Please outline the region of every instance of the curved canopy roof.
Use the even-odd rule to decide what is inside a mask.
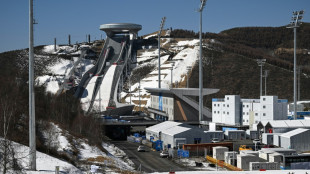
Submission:
[[[142,29],[142,26],[138,24],[128,23],[113,23],[109,24],[104,24],[100,25],[100,30],[102,30],[106,32],[107,33],[124,33],[133,32],[135,33]]]

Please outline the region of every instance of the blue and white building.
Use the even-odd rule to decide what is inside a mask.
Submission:
[[[275,96],[261,96],[260,99],[241,99],[239,95],[225,95],[225,98],[217,99],[219,98],[212,98],[212,122],[218,123],[222,123],[228,125],[250,125],[257,124],[261,121],[282,120],[287,120],[287,100],[282,100]]]

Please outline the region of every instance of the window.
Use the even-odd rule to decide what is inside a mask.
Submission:
[[[220,105],[221,104],[218,104],[218,108]]]
[[[223,107],[225,107],[225,104],[223,104]]]
[[[220,113],[218,110],[218,115]]]
[[[227,104],[227,107],[229,107],[229,104]]]
[[[229,112],[227,112],[227,115],[229,115]]]
[[[248,115],[249,115],[248,111],[247,114]]]
[[[229,100],[229,97],[227,97],[227,100]]]
[[[244,122],[245,122],[244,118],[243,121]]]
[[[245,105],[242,106],[245,107]]]
[[[216,107],[216,104],[213,105]]]
[[[216,111],[213,112],[216,114]]]
[[[264,104],[263,106],[264,110],[266,107]]]
[[[245,115],[245,112],[243,112],[243,115]]]
[[[247,121],[248,123],[248,120]]]
[[[250,105],[247,105],[247,109],[249,106]]]
[[[263,116],[266,116],[266,113],[263,113]]]
[[[255,113],[255,116],[258,116],[258,113]]]
[[[263,98],[263,101],[266,101],[266,98]]]
[[[223,114],[225,114],[225,111],[223,111]]]

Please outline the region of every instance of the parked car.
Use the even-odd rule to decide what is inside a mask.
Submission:
[[[160,153],[160,157],[164,158],[165,156],[166,158],[169,157],[169,153],[167,151],[163,151]]]
[[[220,142],[218,138],[212,138],[211,142],[214,143],[219,143]]]
[[[138,152],[145,152],[146,150],[144,146],[139,146],[137,149]]]

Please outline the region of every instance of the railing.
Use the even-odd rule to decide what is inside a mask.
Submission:
[[[214,164],[216,164],[221,167],[225,167],[227,169],[234,171],[243,171],[243,170],[237,167],[224,162],[225,161],[215,159],[215,158],[210,157],[212,156],[206,156],[206,159],[210,162]]]

